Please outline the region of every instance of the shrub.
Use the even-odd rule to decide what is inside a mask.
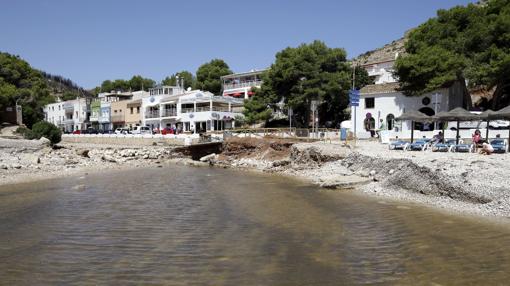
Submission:
[[[22,126],[18,127],[15,131],[15,133],[16,133],[25,137],[26,137],[27,132],[28,133],[32,131],[26,127]]]
[[[51,123],[45,121],[41,121],[36,123],[32,126],[32,130],[24,133],[25,138],[30,139],[39,139],[42,137],[44,137],[50,140],[52,144],[55,144],[61,141],[61,137],[62,133],[60,129],[58,127]]]

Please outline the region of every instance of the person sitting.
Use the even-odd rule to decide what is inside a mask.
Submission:
[[[481,154],[488,155],[492,154],[494,152],[494,148],[488,143],[484,142],[483,144],[482,142],[482,147],[479,153]]]
[[[440,130],[439,133],[433,136],[432,141],[431,140],[432,144],[434,144],[443,143],[444,141],[444,136],[442,132]]]

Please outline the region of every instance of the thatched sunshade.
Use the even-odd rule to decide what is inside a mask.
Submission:
[[[472,113],[463,108],[459,107],[447,112],[441,112],[434,116],[436,120],[445,122],[446,121],[457,121],[456,144],[460,143],[459,142],[459,125],[460,121],[471,121],[480,120],[480,119],[479,115],[475,114]]]
[[[486,140],[488,143],[489,139],[489,130],[490,116],[496,113],[495,111],[489,109],[479,114],[480,121],[481,120],[486,121]]]
[[[431,122],[435,119],[419,111],[416,111],[412,110],[410,111],[405,112],[400,116],[395,119],[401,121],[411,120],[411,143],[413,143],[414,139],[414,122]]]
[[[508,106],[500,110],[496,111],[489,115],[489,119],[492,120],[499,120],[501,119],[506,120],[510,120],[510,106]],[[508,149],[509,153],[510,151],[510,126],[509,128]]]

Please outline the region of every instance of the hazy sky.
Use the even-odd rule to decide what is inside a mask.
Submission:
[[[379,47],[401,37],[405,31],[436,15],[436,10],[474,2],[467,0],[389,0],[385,1],[369,0],[314,0],[310,1],[272,0],[237,1],[233,0],[183,0],[179,1],[127,0],[54,0],[0,0],[0,51],[19,55],[36,68],[69,78],[85,88],[91,88],[100,84],[105,79],[127,79],[137,74],[159,81],[168,75],[181,70],[188,70],[194,73],[198,66],[214,58],[224,59],[234,71],[240,72],[268,67],[274,60],[274,54],[284,48],[310,42],[316,39],[324,41],[328,46],[345,48],[349,58]]]

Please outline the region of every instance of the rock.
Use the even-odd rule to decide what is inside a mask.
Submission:
[[[107,155],[104,155],[100,158],[103,160],[109,162],[116,163],[117,161],[113,158],[112,157]]]
[[[0,167],[0,169],[4,169],[4,170],[8,169],[8,166],[4,164],[1,164]]]
[[[207,155],[200,158],[199,161],[202,162],[210,162],[212,160],[216,159],[216,156],[218,156],[214,153]]]
[[[371,170],[369,174],[371,176],[375,176],[376,175],[376,171],[375,170]]]
[[[272,163],[272,167],[277,167],[286,166],[290,164],[291,162],[291,161],[287,159],[282,159],[284,160],[279,160],[275,161]]]
[[[145,159],[149,159],[149,154],[144,154],[142,158]]]
[[[388,173],[391,175],[396,171],[394,169],[390,169]]]
[[[40,144],[44,146],[49,146],[47,147],[51,146],[51,141],[48,139],[44,137],[42,137],[38,140]]]
[[[19,164],[14,164],[10,167],[17,169],[19,169],[23,167]]]
[[[336,188],[353,188],[353,187],[369,183],[370,179],[354,175],[350,176],[336,176],[334,175],[329,177],[323,178],[323,182],[319,185],[322,187],[335,189]]]
[[[77,149],[76,152],[77,155],[87,158],[91,158],[89,156],[89,150],[85,149]]]

